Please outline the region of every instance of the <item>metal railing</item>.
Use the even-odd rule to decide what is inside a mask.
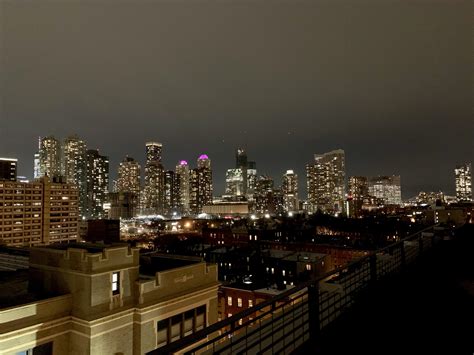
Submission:
[[[321,330],[328,326],[355,302],[366,291],[384,277],[401,271],[435,244],[438,239],[436,231],[439,226],[430,226],[382,249],[378,250],[313,280],[303,283],[268,300],[211,325],[197,332],[148,353],[149,354],[262,354],[286,354],[295,350],[311,338],[317,338]],[[253,319],[243,322],[241,320],[252,316]]]

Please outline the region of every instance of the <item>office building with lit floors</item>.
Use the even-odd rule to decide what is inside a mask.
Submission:
[[[148,254],[140,255],[138,248],[132,248],[127,245],[104,245],[80,243],[72,245],[61,245],[31,248],[28,270],[20,270],[12,273],[2,284],[4,291],[0,295],[0,354],[7,354],[111,354],[135,355],[144,354],[199,330],[217,321],[218,289],[217,266],[206,263],[197,258],[174,257],[169,255]]]

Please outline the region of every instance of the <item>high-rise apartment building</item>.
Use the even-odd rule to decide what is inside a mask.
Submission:
[[[361,216],[362,212],[362,208],[365,198],[367,198],[369,194],[368,189],[368,181],[367,177],[359,176],[351,176],[348,181],[348,205],[349,207],[347,212],[350,217],[357,218]]]
[[[89,219],[100,219],[106,217],[103,206],[108,201],[109,179],[109,160],[107,156],[100,155],[98,150],[88,150],[86,158],[87,168],[86,200],[85,217]]]
[[[233,169],[227,169],[226,176],[226,184],[225,195],[235,198],[240,197],[245,197],[246,188],[244,185],[246,180],[244,177],[246,170],[239,168]]]
[[[298,177],[296,173],[292,170],[287,170],[283,177],[282,189],[283,199],[283,204],[285,212],[291,212],[299,210],[298,189]]]
[[[0,180],[5,180],[16,181],[17,177],[17,166],[18,162],[17,159],[11,158],[0,158]]]
[[[35,179],[39,179],[41,176],[40,160],[39,156],[40,158],[39,152],[34,154],[34,160],[33,177]]]
[[[74,184],[78,187],[79,197],[79,215],[84,216],[87,206],[87,178],[86,143],[77,136],[70,136],[64,140],[62,153],[63,152],[62,174],[65,178],[67,183]]]
[[[161,163],[162,157],[162,143],[148,142],[146,145],[146,154],[145,177],[144,188],[142,194],[142,213],[149,215],[163,213],[164,201],[164,169]]]
[[[273,196],[274,182],[272,178],[268,176],[262,176],[264,175],[258,177],[256,184],[254,196],[255,203],[254,208],[254,212],[259,214],[263,214],[270,213],[274,211],[273,204]]]
[[[179,189],[180,195],[178,198],[180,211],[183,215],[189,213],[190,205],[190,170],[187,161],[181,160],[176,167],[176,177],[179,182]]]
[[[377,176],[368,178],[368,189],[369,195],[381,200],[384,204],[391,205],[399,205],[402,203],[401,192],[401,180],[399,175],[394,176]]]
[[[315,154],[313,163],[306,165],[308,198],[309,210],[313,212],[320,210],[329,213],[338,213],[343,212],[344,208],[345,194],[345,155],[344,150],[339,149],[322,154]]]
[[[62,175],[61,152],[61,146],[60,141],[52,136],[48,136],[50,137],[40,138],[39,155],[39,176],[41,177],[47,175],[52,178],[60,177]]]
[[[180,175],[175,172],[176,171],[168,170],[164,172],[164,214],[170,216],[176,213],[180,213],[180,201],[181,197],[180,188]]]
[[[247,200],[252,201],[254,196],[257,180],[257,173],[256,162],[250,160],[247,164]]]
[[[132,198],[131,198],[133,206],[132,208],[134,213],[138,213],[140,198],[141,186],[140,182],[141,170],[139,163],[132,158],[127,156],[119,165],[118,172],[118,177],[115,186],[115,192],[129,193],[133,194]]]
[[[57,242],[67,242],[76,240],[78,236],[78,191],[75,185],[55,181],[47,176],[33,182],[25,183],[4,180],[0,181],[0,242],[13,246],[27,246]]]
[[[241,170],[242,184],[242,195],[245,196],[247,195],[247,175],[248,161],[247,154],[243,148],[238,148],[236,152],[236,164],[235,168]]]
[[[211,205],[213,201],[212,196],[213,189],[212,186],[212,175],[211,162],[207,155],[202,154],[198,159],[197,164],[197,168],[190,170],[189,180],[190,194],[190,209],[191,213],[196,214],[202,213],[203,206],[207,205]]]
[[[472,193],[472,168],[471,163],[466,163],[461,165],[456,166],[455,171],[455,178],[456,198],[458,202],[471,202],[473,198]]]

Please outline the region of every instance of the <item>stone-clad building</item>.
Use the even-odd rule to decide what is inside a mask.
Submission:
[[[199,259],[155,254],[139,255],[139,249],[122,244],[109,246],[82,243],[31,248],[29,271],[22,271],[24,279],[16,271],[5,281],[0,301],[0,354],[27,354],[31,353],[56,354],[143,354],[201,329],[217,320],[217,266],[203,262]]]

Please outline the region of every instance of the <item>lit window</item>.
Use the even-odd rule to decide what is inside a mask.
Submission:
[[[284,274],[286,274],[285,270],[282,270],[282,276],[287,276]]]
[[[238,323],[240,324],[238,325],[242,325],[243,321],[242,319],[243,318],[239,319]]]
[[[274,268],[271,268],[271,273],[274,274]]]
[[[238,298],[238,305],[237,303],[238,307],[242,307],[242,299],[240,298]]]
[[[120,273],[118,272],[113,272],[112,275],[112,289],[113,295],[119,294],[120,292]]]
[[[253,300],[249,299],[248,301],[248,305],[249,307],[253,307]]]
[[[228,296],[227,302],[228,306],[232,306],[232,297],[230,296]]]
[[[232,317],[232,313],[228,313],[227,317],[229,318]]]
[[[306,270],[311,271],[311,265],[310,264],[306,264]]]

